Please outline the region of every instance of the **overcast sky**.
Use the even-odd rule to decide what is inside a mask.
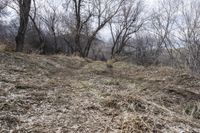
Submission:
[[[158,2],[161,0],[144,0],[145,8],[148,12],[149,9],[152,9],[158,5]],[[100,31],[100,32],[102,39],[108,41],[111,37],[110,31],[107,26],[106,28],[105,26],[105,28]],[[60,1],[64,1],[62,0],[51,0],[55,2],[53,3],[58,3],[59,5]],[[40,0],[43,1],[45,2],[45,0]]]
[[[147,10],[155,8],[158,4],[159,0],[144,0],[144,2],[146,10],[149,9]],[[100,31],[101,36],[102,34],[102,39],[108,41],[109,41],[109,40],[111,37],[110,30],[107,28],[109,27],[102,29],[102,31]]]
[[[145,0],[145,4],[150,7],[155,6],[157,2],[157,0]]]
[[[158,2],[161,0],[144,0],[145,8],[147,11],[147,13],[149,9],[152,9],[158,5]],[[109,30],[108,27],[103,29],[102,30],[100,33],[102,35],[102,39],[106,40],[107,42],[111,37],[111,35]],[[49,0],[52,1],[54,3],[59,5],[63,0]],[[16,15],[15,12],[12,11],[12,9],[9,11],[13,12],[11,13],[9,18],[12,19],[12,17],[14,17]],[[45,3],[47,1],[45,0],[40,0],[41,3]],[[5,19],[9,20],[8,17]]]

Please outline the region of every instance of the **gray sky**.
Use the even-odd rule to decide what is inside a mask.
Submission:
[[[161,0],[144,0],[145,7],[147,10],[148,8],[147,13],[149,9],[151,9],[157,5],[159,5],[157,3]],[[108,27],[106,27],[100,31],[100,34],[102,38],[103,39],[107,41],[111,38],[111,36],[110,31]],[[61,5],[59,4],[63,2],[60,2],[64,0],[62,0],[48,0],[51,1],[55,4]],[[14,14],[10,16],[10,19],[12,19],[13,15],[16,15],[15,12],[14,13],[11,9],[10,11],[13,12],[10,14]],[[47,2],[47,0],[40,0],[41,3],[43,3]],[[6,19],[8,20],[8,16]]]
[[[158,4],[159,0],[144,0],[144,3],[147,11],[147,9],[150,10],[148,9],[153,9],[154,6],[155,8]],[[103,31],[100,31],[101,36],[102,34],[102,39],[108,41],[109,41],[110,37],[111,39],[111,34],[109,29],[108,28],[108,27],[105,28],[101,30]]]

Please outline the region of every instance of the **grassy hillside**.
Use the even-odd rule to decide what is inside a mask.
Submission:
[[[196,133],[200,132],[200,80],[191,76],[184,72],[165,67],[149,67],[147,68],[122,62],[117,62],[113,64],[113,68],[108,68],[105,62],[87,60],[77,57],[67,57],[63,55],[47,56],[6,53],[0,53],[0,132],[33,132],[56,133],[69,132],[92,133],[96,132],[105,133],[149,133],[153,132],[158,133],[179,133],[183,131]]]

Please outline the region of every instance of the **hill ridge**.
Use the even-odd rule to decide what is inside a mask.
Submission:
[[[108,68],[106,62],[96,61],[89,61],[85,59],[77,57],[69,57],[62,55],[53,55],[49,56],[37,55],[30,55],[18,53],[5,53],[0,53],[0,132],[12,131],[13,132],[75,132],[116,132],[167,132],[200,132],[200,101],[200,79],[194,77],[186,73],[182,70],[178,70],[168,67],[143,67],[121,61],[114,62],[112,68]]]

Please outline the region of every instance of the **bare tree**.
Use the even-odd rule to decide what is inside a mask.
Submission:
[[[44,9],[45,11],[45,15],[41,16],[40,16],[43,22],[46,24],[47,28],[47,29],[53,37],[54,45],[54,49],[55,53],[57,53],[58,47],[57,34],[58,26],[60,19],[61,19],[59,15],[60,15],[58,10],[58,6],[53,4],[49,1],[47,1],[48,5],[48,7]]]
[[[109,0],[104,1],[100,0],[94,0],[93,3],[94,9],[93,7],[94,12],[94,16],[93,18],[97,23],[97,24],[94,28],[94,30],[92,30],[91,34],[88,38],[86,46],[84,50],[84,57],[87,57],[88,55],[93,42],[95,39],[97,35],[100,31],[101,30],[109,23],[114,16],[118,13],[120,9],[123,4],[124,0],[117,0],[119,1]]]
[[[0,17],[6,14],[5,9],[8,3],[8,0],[0,0]]]
[[[42,54],[45,54],[45,43],[44,40],[45,42],[44,37],[42,31],[42,29],[41,29],[39,24],[37,23],[38,21],[38,17],[39,19],[38,14],[38,10],[39,6],[38,8],[37,5],[36,0],[33,0],[33,9],[30,14],[29,16],[31,21],[32,22],[35,29],[38,35],[38,36],[40,43],[40,49],[39,50],[41,51],[38,51]]]
[[[31,6],[31,0],[18,0],[19,9],[20,15],[20,26],[18,30],[18,33],[15,39],[16,41],[16,52],[22,52],[23,50],[24,44],[24,40],[27,27],[29,19],[29,14]]]
[[[112,37],[112,46],[111,55],[113,56],[121,53],[124,47],[128,45],[128,42],[132,37],[134,33],[138,32],[143,25],[144,22],[142,18],[141,19],[141,14],[143,10],[143,5],[142,1],[130,0],[132,1],[125,1],[124,0],[123,5],[119,13],[116,18],[115,17],[111,23],[110,21],[110,29]]]
[[[176,57],[178,52],[175,52],[176,48],[176,42],[177,28],[176,24],[178,17],[180,1],[178,0],[162,0],[160,3],[160,4],[157,9],[154,10],[151,16],[150,25],[148,29],[157,41],[156,48],[157,48],[156,51],[158,58],[163,52],[165,53],[166,51],[169,55],[172,61],[172,64],[170,65],[176,65],[174,64],[178,63]]]
[[[6,32],[8,27],[5,25],[4,25],[3,21],[4,22],[2,19],[3,16],[7,15],[7,13],[5,9],[7,7],[8,1],[6,0],[0,0],[0,39],[3,39],[1,40],[0,40],[1,42],[4,38],[5,40]]]
[[[72,7],[72,17],[70,17],[75,19],[71,21],[75,23],[75,26],[71,26],[73,30],[72,29],[72,34],[74,34],[74,36],[75,52],[79,52],[81,56],[86,57],[88,56],[91,47],[98,34],[115,15],[116,15],[120,8],[123,0],[96,0],[72,0],[71,6],[69,7]]]
[[[75,19],[75,26],[74,30],[75,34],[74,37],[75,47],[75,51],[73,52],[79,52],[81,56],[84,56],[83,51],[83,46],[81,46],[81,35],[83,31],[84,26],[85,26],[92,16],[92,14],[90,10],[91,9],[85,9],[86,4],[90,4],[86,2],[88,1],[82,0],[73,0],[72,2],[72,6],[74,11]]]
[[[200,64],[200,23],[200,8],[199,10],[200,2],[198,1],[191,1],[188,3],[184,3],[186,2],[182,1],[182,5],[181,18],[178,24],[179,30],[178,29],[179,35],[179,41],[183,44],[181,53],[183,54],[186,61],[186,67],[194,74],[200,74],[200,68],[199,70]]]

